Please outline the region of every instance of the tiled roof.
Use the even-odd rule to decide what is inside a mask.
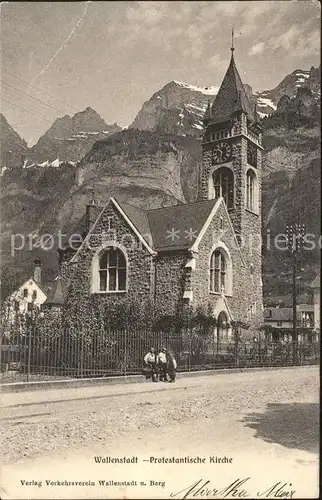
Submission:
[[[216,201],[217,200],[206,200],[188,204],[181,204],[173,206],[149,210],[144,210],[122,202],[119,205],[140,233],[154,250],[159,251],[163,251],[177,249],[185,249],[191,247],[205,223]]]
[[[269,308],[265,309],[264,314],[265,321],[292,321],[293,317],[293,309],[291,308]]]
[[[174,206],[156,209],[146,211],[152,236],[153,242],[153,246],[156,251],[163,251],[179,249],[186,249],[191,247],[196,239],[212,210],[217,200],[213,199],[187,204],[182,204]]]
[[[151,231],[146,211],[132,205],[118,202],[118,203],[123,210],[134,225],[150,246],[153,246]]]
[[[154,251],[167,251],[191,248],[218,200],[214,199],[187,204],[181,204],[173,206],[149,210],[145,210],[126,203],[120,203],[115,200],[116,204],[129,220],[148,245]]]
[[[318,274],[313,281],[310,286],[312,288],[320,288],[320,275]]]
[[[236,111],[245,111],[253,121],[255,118],[254,107],[247,95],[243,84],[235,64],[234,57],[232,57],[229,66],[216,97],[212,105],[211,112],[211,122],[217,123],[229,120]]]

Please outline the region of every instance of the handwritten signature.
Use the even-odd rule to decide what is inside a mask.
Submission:
[[[219,488],[212,486],[210,480],[206,480],[200,479],[189,486],[175,493],[170,493],[170,498],[182,499],[207,497],[212,498],[219,498],[224,499],[229,497],[236,498],[246,498],[248,497],[255,498],[253,493],[251,497],[251,493],[246,489],[250,484],[251,477],[247,477],[242,479],[238,478],[228,485],[223,488]],[[293,498],[295,491],[292,487],[292,483],[283,482],[279,481],[265,489],[264,491],[256,491],[255,496],[257,498]]]

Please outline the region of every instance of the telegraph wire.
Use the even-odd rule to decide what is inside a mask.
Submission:
[[[18,92],[23,94],[32,99],[39,102],[44,105],[56,111],[57,112],[66,113],[66,111],[63,111],[56,107],[54,107],[39,99],[21,90],[14,86],[9,84],[6,82],[2,80],[0,82],[1,83]]]
[[[29,109],[27,109],[19,105],[18,105],[6,100],[7,99],[2,99],[2,102],[4,102],[8,105],[34,115],[35,116],[43,120],[52,125],[53,125],[53,121],[51,121],[37,113]],[[59,126],[59,129],[63,130],[69,133],[72,133],[73,131],[63,127]]]
[[[58,101],[72,109],[76,112],[79,112],[79,109],[69,104],[68,104],[59,98],[54,96],[54,95],[49,93],[49,92],[43,90],[38,87],[35,87],[33,86],[34,89]],[[25,80],[12,74],[7,71],[2,72],[8,76],[19,80],[27,85],[29,85],[29,83]]]
[[[54,125],[54,122],[47,119],[29,109],[24,108],[19,105],[14,104],[9,101],[7,101],[4,99],[2,99],[2,102],[4,102],[8,105],[12,107],[23,111],[31,114],[43,120],[48,123],[52,126]],[[56,128],[65,132],[72,135],[74,133],[73,130],[68,129],[60,125]]]

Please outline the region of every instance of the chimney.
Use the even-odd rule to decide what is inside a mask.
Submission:
[[[34,261],[34,266],[35,264],[34,271],[34,280],[37,284],[41,285],[41,278],[42,280],[41,271],[41,261],[38,259]]]
[[[94,189],[92,192],[92,199],[90,203],[86,205],[86,223],[85,221],[86,229],[86,234],[88,234],[96,219],[95,213],[96,203],[94,196],[95,194]]]

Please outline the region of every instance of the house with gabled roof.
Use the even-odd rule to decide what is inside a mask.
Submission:
[[[24,314],[33,309],[34,307],[40,310],[47,298],[48,291],[46,286],[45,288],[42,283],[42,272],[40,260],[35,260],[34,264],[35,264],[33,276],[31,276],[14,291],[10,296],[6,298],[4,305],[4,314],[6,314],[9,322],[14,320],[17,314]]]
[[[130,300],[153,301],[166,315],[179,313],[188,305],[195,307],[201,305],[210,306],[219,323],[217,334],[225,338],[232,334],[229,325],[233,321],[241,321],[250,325],[249,334],[253,335],[263,321],[261,239],[261,220],[262,132],[254,105],[240,78],[236,65],[232,48],[230,64],[214,102],[209,104],[205,114],[202,148],[203,156],[199,190],[200,196],[196,202],[149,210],[145,210],[127,203],[122,203],[111,197],[103,207],[98,207],[93,199],[86,207],[86,236],[76,248],[69,247],[62,254],[62,273],[64,277],[69,303],[73,302],[79,306],[80,314],[88,314],[91,296],[95,295],[102,304],[113,303],[121,298]]]

